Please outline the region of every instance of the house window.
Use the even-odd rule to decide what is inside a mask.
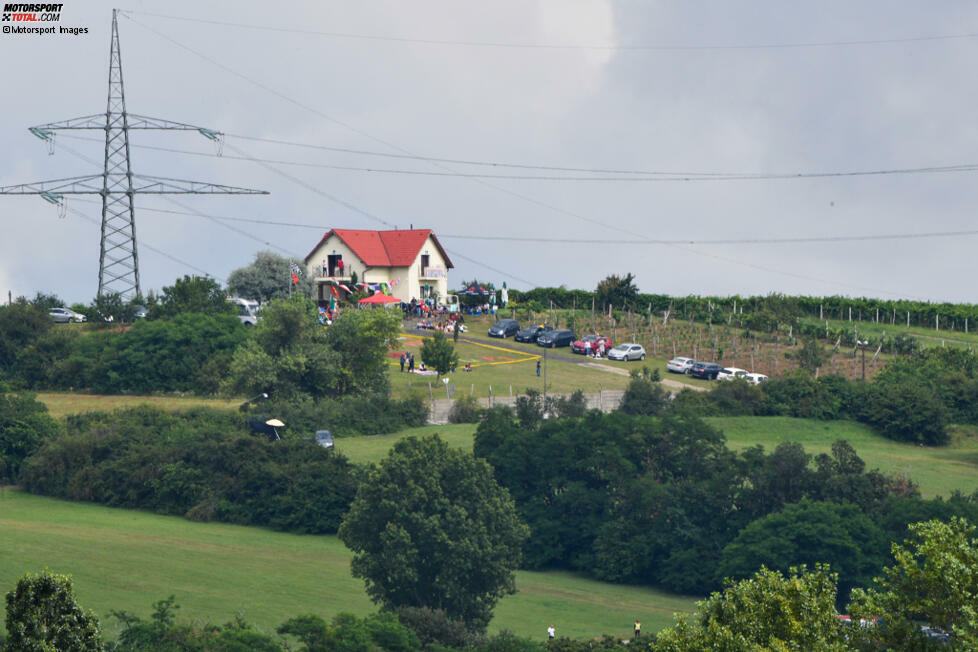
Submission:
[[[426,254],[421,254],[421,269],[420,276],[425,277],[427,272],[427,268],[429,267],[430,260],[430,256]]]
[[[327,264],[326,275],[331,277],[336,276],[346,276],[345,265],[342,259],[342,255],[332,254],[327,257]]]

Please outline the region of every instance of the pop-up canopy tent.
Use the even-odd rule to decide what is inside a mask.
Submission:
[[[400,300],[394,297],[388,296],[379,292],[367,297],[359,300],[358,304],[365,305],[380,305],[385,304],[400,303]]]

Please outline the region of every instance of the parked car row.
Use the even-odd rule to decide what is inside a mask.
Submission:
[[[674,373],[687,374],[695,378],[710,380],[732,380],[741,379],[757,386],[767,380],[768,376],[758,373],[753,373],[746,370],[734,367],[727,367],[714,363],[699,361],[684,357],[675,357],[667,363],[667,370]]]

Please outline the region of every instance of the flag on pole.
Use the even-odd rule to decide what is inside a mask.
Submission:
[[[290,262],[290,267],[292,282],[293,285],[297,285],[299,281],[299,277],[302,275],[301,268],[294,262]]]

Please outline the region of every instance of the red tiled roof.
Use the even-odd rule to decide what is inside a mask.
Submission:
[[[406,267],[412,265],[429,235],[449,268],[454,267],[440,243],[430,229],[393,230],[382,231],[340,229],[332,229],[325,234],[305,259],[306,263],[325,240],[335,234],[369,267]]]

